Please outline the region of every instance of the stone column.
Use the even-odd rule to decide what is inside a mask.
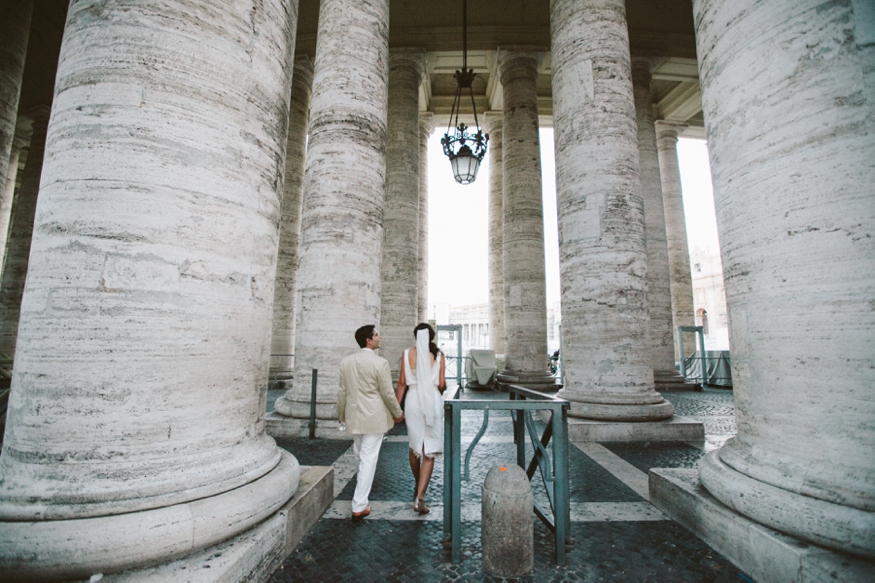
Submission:
[[[799,2],[791,13],[770,2],[693,0],[700,73],[729,313],[738,436],[704,458],[699,467],[700,481],[717,500],[750,519],[811,543],[872,560],[875,556],[875,366],[875,311],[871,308],[875,281],[875,164],[875,94],[872,90],[875,22],[860,3]]]
[[[498,381],[508,384],[518,384],[537,390],[556,390],[555,380],[547,371],[546,293],[541,176],[536,85],[539,61],[543,53],[529,50],[499,49],[497,68],[504,92],[503,131],[503,267],[506,352],[505,369],[498,374]]]
[[[388,109],[386,156],[386,191],[385,195],[383,253],[381,272],[382,285],[380,329],[381,337],[381,355],[389,361],[393,379],[397,380],[401,356],[405,348],[411,346],[414,340],[413,329],[419,322],[418,300],[421,277],[418,258],[419,250],[420,193],[420,166],[419,89],[424,78],[426,63],[424,50],[399,48],[390,50],[389,64]]]
[[[297,6],[295,1],[265,0],[257,6],[162,0],[135,2],[80,1],[70,4],[61,52],[21,318],[0,472],[0,571],[14,579],[78,579],[168,561],[224,541],[272,516],[295,492],[301,471],[296,460],[264,433],[265,391],[270,323]],[[38,120],[30,158],[41,159]]]
[[[428,159],[428,145],[429,139],[434,129],[433,113],[419,111],[419,127],[420,131],[419,140],[420,163],[419,170],[419,215],[417,239],[419,244],[418,251],[418,288],[417,292],[418,322],[428,322],[428,252],[429,248],[428,233],[428,170],[429,166]]]
[[[623,1],[553,0],[551,14],[554,121],[562,294],[562,339],[566,386],[560,394],[571,402],[572,416],[615,421],[644,421],[670,418],[674,408],[655,391],[647,341],[646,256],[643,208],[638,171],[639,158],[627,28]]]
[[[33,4],[33,0],[0,0],[0,39],[4,40],[0,44],[0,193],[4,192],[13,144],[17,119],[21,86],[28,43]]]
[[[33,119],[31,139],[18,196],[12,209],[0,288],[0,360],[5,361],[14,359],[19,327],[19,316],[28,268],[34,224],[34,218],[40,186],[50,109],[48,106],[41,106],[27,112],[27,116]]]
[[[0,265],[4,265],[5,261],[6,243],[8,239],[8,234],[12,216],[12,210],[15,198],[16,185],[18,176],[19,166],[22,161],[21,156],[22,148],[28,144],[28,138],[16,134],[10,155],[7,173],[6,184],[0,199]],[[0,277],[2,277],[2,271],[0,271]],[[26,162],[26,151],[25,153],[25,164]]]
[[[695,326],[692,282],[679,167],[677,152],[678,133],[686,126],[660,121],[655,122],[666,227],[666,234],[668,246],[674,346],[676,359],[682,358],[677,352],[677,326]]]
[[[666,225],[650,87],[652,61],[648,58],[632,58],[632,76],[635,105],[640,163],[641,192],[644,206],[645,236],[647,259],[647,276],[646,281],[649,328],[650,355],[657,388],[683,388],[684,379],[675,368],[675,346],[672,313],[668,249],[666,235]]]
[[[503,114],[499,112],[487,112],[484,116],[484,129],[489,135],[489,201],[488,212],[489,246],[488,264],[489,278],[489,319],[491,345],[497,354],[505,355],[505,307],[503,266],[503,171]]]
[[[295,374],[292,388],[274,404],[277,414],[309,419],[312,369],[318,369],[317,416],[321,419],[337,419],[336,402],[340,359],[358,349],[353,333],[360,326],[380,322],[381,272],[385,183],[388,68],[388,0],[321,0],[320,6],[302,215],[302,228],[298,277],[299,301],[296,334]]]
[[[286,144],[286,158],[277,268],[274,291],[271,354],[277,356],[275,361],[271,363],[271,378],[288,379],[291,373],[291,358],[284,355],[294,355],[295,312],[296,302],[296,277],[298,266],[298,250],[300,235],[300,220],[302,201],[302,191],[313,68],[309,58],[305,55],[295,58],[291,93],[288,138]]]

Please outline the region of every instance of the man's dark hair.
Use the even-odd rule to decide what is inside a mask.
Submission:
[[[356,340],[358,344],[361,348],[365,348],[367,343],[366,340],[372,338],[376,327],[375,325],[365,325],[356,330],[355,335]]]

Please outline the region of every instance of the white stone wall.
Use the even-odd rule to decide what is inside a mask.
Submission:
[[[9,170],[17,120],[21,86],[29,35],[33,4],[33,0],[3,0],[0,4],[0,39],[4,39],[0,45],[0,194],[4,193]],[[5,236],[0,241],[5,242]]]

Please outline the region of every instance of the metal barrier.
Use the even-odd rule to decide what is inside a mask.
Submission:
[[[569,401],[514,385],[508,385],[510,400],[462,400],[456,398],[460,387],[456,387],[445,401],[444,492],[444,546],[451,546],[452,562],[457,565],[461,560],[461,482],[469,480],[469,464],[472,452],[485,432],[488,425],[490,410],[510,410],[513,419],[514,441],[517,446],[517,464],[525,470],[531,482],[535,469],[540,470],[550,506],[549,511],[535,502],[534,512],[554,535],[556,565],[566,564],[566,545],[571,544],[568,463],[568,443],[567,414],[570,406]],[[483,424],[465,453],[464,476],[462,471],[461,416],[463,410],[484,410]],[[550,418],[542,435],[538,435],[532,411],[550,410]],[[532,459],[526,464],[525,439],[527,432],[534,450]],[[552,440],[552,459],[547,447]]]

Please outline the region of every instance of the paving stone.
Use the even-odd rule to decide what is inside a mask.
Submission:
[[[374,515],[356,524],[346,518],[322,518],[270,579],[274,582],[314,580],[323,581],[504,581],[482,571],[479,521],[462,522],[462,563],[453,566],[450,552],[443,547],[443,524],[441,520],[387,520]],[[555,566],[553,535],[535,518],[535,566],[532,575],[513,581],[586,581],[750,581],[737,569],[697,537],[670,520],[632,522],[611,520],[571,523],[571,537],[577,542],[569,548],[566,566]],[[569,448],[570,499],[573,504],[592,502],[646,502],[632,489],[576,447]],[[474,448],[469,467],[471,480],[462,482],[462,498],[466,504],[480,504],[482,483],[489,468],[496,462],[515,463],[516,447],[512,442],[512,424],[509,412],[490,410],[490,422],[481,442]],[[410,502],[414,482],[409,467],[405,425],[396,425],[382,447],[370,499],[377,501]],[[683,442],[637,443],[604,443],[606,448],[645,473],[652,467],[695,467],[704,451]],[[705,423],[708,444],[734,434],[734,407],[731,391],[708,389],[701,393],[668,396]],[[325,465],[337,462],[351,447],[352,441],[296,438],[276,440],[295,455],[303,465]],[[442,507],[444,459],[438,456],[426,499],[430,507]],[[464,452],[480,428],[483,412],[465,412],[461,433]],[[544,482],[537,470],[532,482],[536,502],[549,509]],[[463,398],[507,399],[507,394],[465,391]],[[337,496],[337,500],[349,501],[356,485],[353,476]],[[527,460],[532,456],[531,442],[526,442]],[[707,427],[720,429],[717,436]],[[545,425],[537,421],[539,433]]]
[[[648,472],[652,467],[675,467],[695,468],[705,452],[682,442],[644,442],[626,443],[612,442],[602,444],[608,449],[644,472]]]

